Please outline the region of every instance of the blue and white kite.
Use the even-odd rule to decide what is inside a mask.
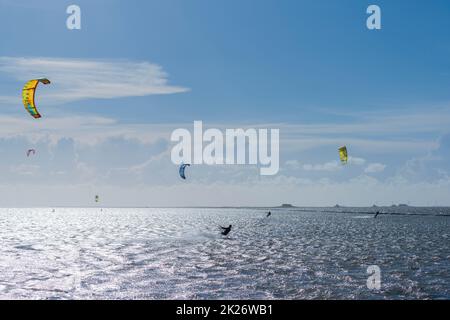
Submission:
[[[182,164],[179,169],[179,174],[182,179],[186,179],[185,172],[185,168],[188,166],[190,166],[190,164]]]

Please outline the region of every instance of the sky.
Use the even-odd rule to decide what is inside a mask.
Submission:
[[[329,206],[337,204],[352,206],[390,205],[396,203],[415,205],[450,205],[450,9],[448,0],[344,1],[245,0],[163,0],[156,1],[122,0],[44,0],[40,1],[0,0],[0,207],[49,206],[91,206],[97,193],[103,206],[274,206],[286,203],[302,206]],[[170,138],[174,129],[183,128],[193,131],[193,121],[202,121],[205,128],[257,128],[280,129],[280,171],[274,176],[260,176],[258,165],[194,165],[185,170],[189,179],[181,180],[170,156],[174,143]],[[47,77],[53,84],[38,87],[36,99],[42,119],[32,119],[22,105],[21,90],[26,80]],[[68,30],[66,8],[73,3],[81,7],[81,30]],[[381,8],[381,30],[368,30],[366,8],[373,3]],[[347,145],[351,159],[346,166],[340,165],[337,148]],[[34,148],[37,154],[27,157],[26,150]]]

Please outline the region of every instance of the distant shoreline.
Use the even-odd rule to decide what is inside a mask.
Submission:
[[[279,206],[102,206],[98,205],[96,206],[38,206],[4,207],[0,207],[0,209],[48,209],[81,208],[88,208],[111,209],[301,209],[308,208],[315,209],[313,208],[321,209],[325,208],[329,209],[333,209],[358,208],[373,209],[400,208],[397,206],[379,206],[375,207],[371,206],[341,206],[337,207],[333,206],[291,206],[287,207]],[[450,206],[441,206],[408,206],[405,208],[450,208]]]

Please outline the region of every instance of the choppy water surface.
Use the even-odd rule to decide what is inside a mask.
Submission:
[[[265,219],[265,211],[261,209],[141,209],[59,208],[54,212],[50,209],[0,209],[0,299],[263,299],[450,299],[450,217],[434,215],[450,214],[450,209],[399,208],[393,211],[425,215],[381,215],[374,219],[371,213],[376,209],[306,209],[273,209],[271,217]],[[381,290],[367,289],[367,268],[370,264],[381,267]],[[229,237],[220,236],[217,224],[234,225]]]

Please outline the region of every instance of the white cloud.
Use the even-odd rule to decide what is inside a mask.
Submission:
[[[321,171],[332,172],[341,170],[344,167],[341,163],[336,160],[328,162],[321,164],[306,164],[300,165],[299,161],[294,160],[290,160],[292,161],[287,161],[286,164],[287,165],[293,168],[301,168],[306,171]],[[365,161],[365,159],[356,157],[350,157],[349,156],[347,165],[355,165],[359,166],[364,165]]]
[[[303,170],[308,171],[329,171],[329,172],[333,171],[337,171],[342,169],[342,165],[340,164],[336,161],[332,161],[322,164],[305,164],[302,166]]]
[[[384,170],[386,167],[386,165],[379,163],[371,163],[365,168],[364,172],[367,173],[376,173],[384,171]]]
[[[39,168],[39,166],[35,165],[19,164],[21,165],[14,165],[10,167],[11,172],[21,175],[34,175],[38,172]]]
[[[423,152],[423,150],[432,150],[439,147],[439,143],[435,139],[414,139],[408,138],[394,140],[382,137],[369,137],[365,138],[352,136],[346,137],[329,137],[317,135],[318,136],[306,136],[296,133],[291,133],[290,136],[285,135],[289,129],[281,127],[280,132],[284,141],[284,149],[287,151],[303,151],[322,148],[320,147],[329,147],[337,149],[338,146],[345,144],[352,147],[352,150],[358,147],[358,151],[362,151],[373,154],[384,154],[389,153],[404,154],[405,152],[412,153]]]
[[[69,137],[75,140],[78,144],[93,145],[100,143],[112,137],[118,137],[133,138],[145,142],[153,142],[162,138],[169,138],[171,131],[180,126],[180,124],[120,124],[114,119],[105,117],[95,116],[49,117],[44,117],[38,120],[33,119],[29,115],[25,114],[21,117],[5,116],[0,116],[0,138],[24,137],[33,142],[41,140],[49,140],[56,141],[61,138],[65,137]]]
[[[353,151],[364,152],[372,154],[401,154],[408,153],[416,155],[436,149],[440,146],[436,138],[449,131],[450,123],[450,110],[448,106],[444,108],[434,109],[427,108],[427,112],[407,111],[403,110],[400,115],[388,115],[380,113],[352,117],[351,121],[340,123],[313,123],[307,124],[301,123],[291,124],[287,123],[271,124],[271,126],[279,128],[284,140],[284,151],[303,151],[325,147],[337,148],[337,146],[346,145]]]
[[[271,177],[260,177],[256,168],[249,166],[193,166],[189,168],[189,180],[180,182],[177,167],[170,162],[170,153],[163,143],[149,144],[139,140],[120,139],[114,135],[106,137],[94,146],[77,143],[77,139],[62,138],[54,143],[44,139],[38,141],[36,157],[26,158],[25,151],[29,146],[24,136],[21,141],[18,137],[0,139],[0,169],[3,179],[0,188],[4,195],[1,205],[7,206],[39,205],[43,206],[60,205],[91,205],[94,191],[102,196],[105,205],[117,206],[128,205],[174,206],[197,205],[262,205],[278,205],[282,203],[292,203],[298,205],[362,205],[399,203],[424,204],[433,203],[448,204],[448,193],[450,189],[449,178],[431,182],[420,181],[416,183],[398,179],[379,180],[367,175],[355,176],[351,175],[351,170],[345,170],[346,178],[334,180],[327,176],[329,172],[345,168],[337,160],[319,164],[304,164],[298,160],[286,161],[290,165],[317,171],[323,171],[325,175],[317,179],[307,178],[301,172],[298,178],[287,173]],[[78,122],[83,131],[91,125],[109,130],[109,121],[86,119],[86,123]],[[363,158],[353,158],[353,164],[361,166],[361,171],[372,164],[362,167],[365,162]],[[30,194],[27,198],[17,196],[25,185]],[[149,125],[136,128],[136,135],[151,129]],[[12,120],[12,125],[18,124]]]
[[[366,160],[362,158],[354,157],[350,157],[352,156],[348,157],[348,164],[352,165],[356,165],[360,166],[365,164]]]
[[[350,154],[364,157],[350,157],[348,166],[342,166],[338,159],[337,147],[343,143],[337,139],[323,152],[293,153],[285,156],[295,160],[285,161],[285,171],[272,179],[260,177],[256,166],[192,166],[189,170],[189,181],[180,182],[176,166],[171,163],[168,149],[171,143],[167,141],[172,130],[181,127],[192,129],[192,123],[152,124],[120,123],[113,119],[95,116],[79,116],[58,118],[46,117],[37,121],[25,115],[20,117],[0,116],[0,172],[3,177],[3,184],[15,190],[23,183],[37,190],[45,180],[45,189],[37,199],[17,199],[16,205],[37,204],[46,205],[55,199],[52,194],[56,185],[64,191],[77,190],[72,201],[92,201],[92,196],[85,197],[84,184],[95,184],[111,205],[271,205],[288,202],[304,205],[329,205],[340,204],[369,205],[374,202],[408,202],[414,193],[429,187],[437,193],[414,199],[423,204],[427,198],[438,203],[445,203],[444,192],[450,189],[444,182],[442,192],[437,192],[441,184],[435,179],[428,181],[417,181],[412,187],[399,178],[378,180],[366,175],[356,178],[366,170],[381,170],[364,159],[368,156],[352,145]],[[278,125],[281,130],[281,153],[285,152],[285,144],[298,136]],[[31,147],[38,149],[37,156],[30,159],[25,157],[25,150]],[[390,149],[377,149],[392,160],[394,168],[404,162],[396,164]],[[208,127],[229,128],[237,125],[207,123]],[[311,156],[315,159],[336,159],[328,162],[316,163],[306,157]],[[63,196],[56,201],[60,204],[75,204]],[[390,194],[385,191],[398,189],[402,192]],[[341,174],[333,176],[329,172],[337,172],[341,170]],[[152,198],[144,197],[147,192],[152,193]],[[441,149],[440,157],[448,158]],[[433,141],[444,146],[445,141]],[[278,127],[270,123],[267,127]]]
[[[287,160],[285,163],[286,167],[288,167],[294,169],[299,169],[301,168],[301,164],[300,161],[296,160]]]
[[[289,126],[291,132],[296,132],[297,134],[310,135],[337,135],[348,134],[378,135],[376,136],[398,133],[396,134],[434,132],[443,130],[447,131],[450,124],[450,118],[449,107],[446,108],[424,112],[409,113],[404,111],[401,115],[393,115],[395,116],[373,114],[372,116],[365,116],[346,123],[322,123],[282,125],[285,127]]]
[[[41,88],[40,93],[40,99],[47,103],[61,103],[89,99],[107,99],[160,94],[169,94],[187,92],[188,88],[168,85],[168,76],[161,66],[147,62],[136,62],[124,60],[94,60],[51,58],[32,58],[0,57],[0,72],[8,75],[23,82],[32,79],[44,77],[49,78],[52,82],[52,88]],[[18,98],[9,96],[0,96],[0,101],[7,102]]]

